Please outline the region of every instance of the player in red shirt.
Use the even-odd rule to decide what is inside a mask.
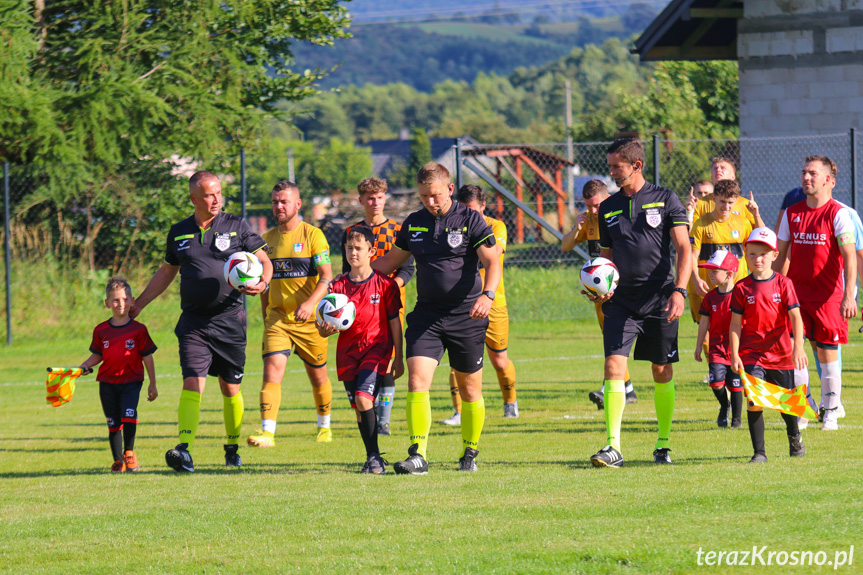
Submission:
[[[732,291],[730,332],[731,368],[738,373],[744,372],[789,390],[795,387],[794,369],[806,369],[807,360],[803,344],[803,325],[794,286],[790,280],[772,269],[771,265],[778,255],[776,234],[768,228],[761,227],[752,231],[744,245],[744,251],[751,274],[737,283]],[[767,462],[764,437],[765,425],[761,408],[749,405],[748,410],[748,422],[754,453],[749,463]],[[797,417],[782,413],[789,442],[789,452],[792,457],[802,457],[805,453]],[[789,325],[794,336],[793,345],[789,333]]]
[[[381,458],[378,443],[377,415],[373,405],[385,376],[392,370],[393,379],[399,378],[404,372],[402,345],[402,328],[399,313],[402,304],[398,284],[392,279],[372,269],[370,265],[375,249],[374,237],[371,229],[365,226],[356,226],[348,233],[345,245],[345,254],[352,270],[331,284],[331,292],[345,294],[356,307],[356,315],[352,326],[339,334],[336,359],[338,380],[343,381],[351,406],[355,409],[359,428],[366,450],[366,461],[361,473],[385,474],[385,461]],[[317,322],[319,333],[325,338],[337,332],[333,327]]]
[[[91,356],[79,366],[87,373],[91,372],[93,367],[101,363],[97,376],[100,387],[100,398],[109,430],[109,442],[114,460],[111,472],[136,472],[140,468],[134,449],[134,444],[138,420],[137,411],[140,391],[143,383],[145,366],[149,380],[148,401],[154,401],[158,395],[153,357],[156,347],[144,325],[129,318],[129,310],[134,301],[129,284],[121,278],[113,278],[107,283],[105,306],[112,311],[112,318],[95,327],[90,347]]]
[[[856,316],[856,278],[855,227],[849,209],[832,198],[832,190],[836,183],[836,165],[826,156],[814,155],[806,158],[802,174],[802,186],[806,199],[789,207],[782,218],[779,230],[779,254],[773,268],[787,274],[799,296],[805,333],[821,366],[821,400],[824,411],[822,430],[838,430],[837,409],[841,402],[841,371],[838,354],[839,345],[847,343],[847,320]],[[804,379],[808,382],[808,371]]]
[[[694,355],[696,361],[702,362],[702,347],[709,331],[708,363],[709,367],[709,384],[720,404],[719,415],[716,422],[719,427],[728,427],[729,391],[731,402],[731,428],[737,429],[742,427],[741,420],[743,389],[740,377],[730,368],[730,352],[728,346],[729,330],[731,318],[730,304],[734,281],[739,264],[737,257],[727,250],[718,250],[705,262],[698,265],[708,270],[709,281],[716,287],[707,293],[701,303],[699,311],[700,319],[697,343]]]

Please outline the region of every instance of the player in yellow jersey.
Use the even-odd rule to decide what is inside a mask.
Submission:
[[[515,367],[509,359],[507,353],[509,334],[509,320],[503,278],[500,280],[489,314],[489,325],[486,332],[485,342],[490,360],[495,371],[503,397],[504,418],[519,418],[519,411],[515,387],[516,381]],[[484,192],[480,186],[472,185],[464,185],[456,193],[456,200],[470,209],[483,214],[486,207]],[[501,221],[484,215],[485,222],[491,227],[496,243],[494,247],[497,252],[502,268],[507,241],[507,232],[505,224]],[[455,412],[450,418],[443,420],[444,424],[456,426],[461,424],[461,401],[455,376],[455,370],[450,371],[450,391]],[[480,273],[483,283],[485,278],[485,270],[480,267]]]
[[[317,411],[317,442],[328,442],[332,440],[330,425],[330,409],[332,398],[332,387],[326,371],[327,353],[327,340],[319,335],[315,325],[315,310],[318,303],[327,292],[332,276],[328,244],[321,230],[300,220],[299,211],[302,204],[296,183],[282,180],[276,184],[272,193],[272,210],[279,225],[264,234],[274,271],[269,291],[261,297],[265,326],[263,341],[264,372],[260,401],[262,429],[247,439],[250,446],[272,447],[281,397],[281,384],[288,357],[294,350],[303,362],[311,384]]]
[[[599,235],[599,225],[597,217],[599,206],[609,195],[606,184],[600,180],[592,179],[585,184],[582,191],[583,200],[586,209],[576,217],[576,226],[561,239],[561,249],[565,252],[572,251],[577,244],[587,242],[588,254],[592,259],[600,256]],[[625,376],[626,403],[637,403],[637,397],[627,366]],[[589,398],[600,410],[604,410],[604,384],[599,391],[589,391]],[[601,302],[594,302],[597,318],[602,331],[604,324],[604,318]]]
[[[725,180],[736,180],[736,171],[732,160],[723,156],[716,156],[711,161],[711,179],[715,187],[718,181]],[[732,213],[748,219],[753,229],[760,227],[764,227],[764,222],[757,213],[753,213],[745,208],[750,201],[741,196],[734,205],[732,209]],[[714,198],[714,194],[707,194],[699,200],[696,205],[693,217],[693,221],[697,221],[702,216],[712,213],[715,207]]]
[[[341,251],[343,260],[342,273],[348,273],[351,267],[346,256],[346,248],[347,236],[354,227],[363,226],[370,228],[374,239],[374,252],[371,257],[372,261],[384,255],[394,247],[396,237],[402,225],[384,215],[388,187],[385,179],[372,177],[362,180],[358,185],[359,201],[364,211],[364,219],[350,226],[346,229],[341,242]],[[395,394],[395,381],[391,368],[383,378],[375,403],[376,412],[378,420],[377,426],[379,435],[390,435],[390,420]],[[391,275],[399,287],[402,305],[399,311],[402,328],[404,323],[406,303],[406,292],[405,285],[413,276],[415,269],[413,257],[410,257],[405,264],[397,268]]]

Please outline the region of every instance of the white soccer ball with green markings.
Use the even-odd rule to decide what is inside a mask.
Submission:
[[[599,257],[586,261],[581,270],[580,275],[580,280],[582,285],[586,291],[598,297],[604,296],[615,291],[619,281],[619,274],[618,270],[613,262],[605,258]]]
[[[247,252],[238,252],[231,255],[224,265],[224,273],[225,279],[233,288],[238,290],[245,287],[250,287],[255,285],[259,282],[263,272],[263,267],[258,257],[251,253]]]
[[[330,293],[322,298],[316,309],[316,317],[318,321],[327,325],[339,331],[345,331],[351,327],[356,317],[356,308],[354,303],[350,301],[346,295],[339,293]]]

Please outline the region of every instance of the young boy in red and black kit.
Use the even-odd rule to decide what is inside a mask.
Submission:
[[[771,265],[778,255],[776,234],[768,228],[761,227],[752,231],[744,245],[744,250],[751,274],[737,283],[732,291],[730,335],[732,369],[739,373],[743,371],[766,381],[787,389],[795,388],[794,369],[803,369],[808,365],[803,345],[803,323],[795,290],[790,280],[772,269]],[[748,421],[754,454],[749,463],[762,463],[767,461],[765,446],[765,425],[761,408],[750,405],[748,409]],[[805,452],[796,416],[782,413],[789,442],[789,452],[792,457],[803,457]],[[793,346],[788,330],[793,334]]]
[[[105,306],[112,311],[112,317],[95,327],[90,347],[91,356],[79,366],[88,374],[93,367],[101,363],[97,376],[100,388],[100,398],[109,430],[109,442],[114,460],[111,472],[135,472],[140,469],[134,447],[138,419],[137,408],[146,368],[149,381],[148,401],[154,401],[158,395],[153,357],[156,347],[144,325],[129,318],[129,310],[134,301],[129,284],[123,278],[113,278],[107,283]]]
[[[728,345],[731,316],[730,306],[734,281],[739,265],[737,257],[728,250],[717,250],[706,262],[699,264],[699,268],[707,269],[710,282],[716,287],[707,293],[701,303],[699,311],[700,318],[698,336],[694,354],[695,360],[701,362],[702,346],[709,332],[708,362],[710,386],[720,405],[717,426],[728,427],[729,392],[730,392],[731,428],[736,429],[741,428],[741,417],[743,397],[743,388],[740,376],[731,369],[730,354]]]
[[[369,264],[376,251],[372,230],[365,226],[355,226],[348,232],[345,244],[345,256],[351,267],[351,271],[331,284],[331,292],[345,294],[356,307],[356,315],[352,326],[339,334],[336,359],[338,380],[343,381],[351,406],[355,409],[359,428],[366,450],[366,460],[361,473],[385,474],[385,462],[379,454],[377,416],[374,403],[385,376],[392,370],[393,379],[399,378],[404,372],[402,345],[402,327],[399,314],[402,305],[399,287],[394,280],[373,270]],[[337,332],[332,327],[317,322],[318,330],[324,338]]]

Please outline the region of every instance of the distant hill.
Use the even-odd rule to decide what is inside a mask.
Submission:
[[[472,82],[479,72],[507,75],[519,67],[539,66],[560,58],[573,49],[590,43],[599,44],[609,37],[623,38],[631,34],[624,24],[624,17],[614,16],[591,20],[583,18],[574,22],[561,22],[497,25],[467,21],[438,21],[414,24],[375,23],[354,25],[350,28],[355,38],[340,41],[333,47],[298,45],[294,47],[296,67],[329,69],[338,66],[320,85],[325,89],[348,85],[403,83],[428,93],[436,84],[448,80]]]

